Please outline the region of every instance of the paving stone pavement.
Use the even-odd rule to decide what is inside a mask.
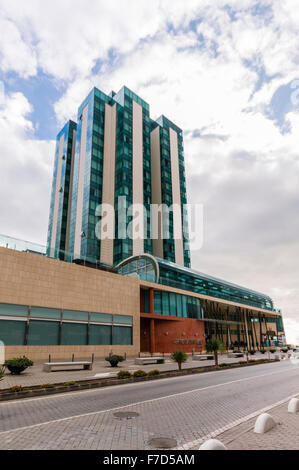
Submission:
[[[287,402],[266,411],[274,418],[277,425],[267,433],[261,434],[254,433],[254,427],[257,417],[251,419],[222,433],[217,435],[217,439],[221,441],[229,450],[299,450],[299,413],[288,413],[287,409],[289,400]]]
[[[0,404],[0,424],[5,423],[8,427],[0,433],[0,449],[99,449],[112,450],[151,449],[148,442],[155,437],[164,437],[177,439],[177,448],[191,448],[190,444],[205,438],[211,432],[224,428],[227,424],[243,419],[248,415],[289,395],[299,393],[298,368],[285,363],[278,363],[204,374],[194,377],[181,377],[173,379],[162,379],[146,385],[142,383],[126,385],[104,390],[70,393],[64,397],[56,396]],[[136,412],[140,415],[132,419],[118,419],[113,414],[119,410]],[[158,389],[162,389],[162,396],[138,402],[146,393],[148,397]],[[99,410],[101,403],[109,398],[110,409]],[[65,417],[61,411],[70,406],[71,415]],[[132,404],[122,405],[124,398],[131,400]],[[231,440],[231,435],[223,433],[225,439]],[[244,430],[251,423],[246,421]],[[93,407],[87,408],[91,402]],[[43,421],[48,417],[48,422]]]

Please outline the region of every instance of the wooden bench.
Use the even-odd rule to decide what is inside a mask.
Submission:
[[[153,356],[149,357],[135,358],[135,364],[138,365],[143,365],[155,363],[160,364],[165,363],[165,361],[164,357],[158,357]]]
[[[209,354],[196,354],[198,355],[193,355],[193,360],[210,360],[214,359],[214,356]]]
[[[79,369],[74,369],[74,366],[83,366],[83,370],[92,370],[92,367],[93,363],[89,361],[72,361],[70,362],[49,362],[45,363],[44,362],[43,371],[50,372],[54,369],[59,370],[73,370],[68,368],[72,367],[74,371]]]
[[[242,357],[245,355],[241,352],[231,352],[226,355],[230,358],[238,357]]]

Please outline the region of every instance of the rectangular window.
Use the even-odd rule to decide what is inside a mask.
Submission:
[[[79,311],[69,310],[64,310],[63,313],[63,319],[66,320],[87,321],[88,321],[88,312]]]
[[[169,293],[170,309],[170,314],[171,316],[175,316],[177,315],[176,306],[176,294],[173,293]]]
[[[187,297],[183,295],[182,298],[182,316],[186,318],[188,317],[187,312]]]
[[[132,325],[133,323],[133,318],[132,316],[118,315],[114,315],[113,318],[114,323],[128,324]]]
[[[36,320],[31,320],[29,326],[28,345],[58,345],[59,337],[59,322],[40,321]]]
[[[149,291],[147,290],[143,290],[144,300],[144,313],[149,313]]]
[[[182,301],[181,297],[183,297],[179,294],[176,294],[176,304],[177,312],[177,316],[183,316],[182,309]]]
[[[113,329],[113,345],[132,345],[132,328],[130,327],[114,326]]]
[[[27,316],[28,314],[28,307],[26,306],[17,305],[9,304],[0,304],[0,315],[7,316]]]
[[[97,325],[92,324],[90,325],[89,340],[89,345],[111,345],[112,341],[112,326],[106,325]]]
[[[168,292],[162,292],[162,307],[163,315],[170,315],[169,310],[169,297]]]
[[[24,345],[25,339],[26,321],[0,320],[0,340],[6,345]]]
[[[161,292],[159,291],[155,291],[154,294],[154,313],[157,314],[162,315],[162,307]]]
[[[54,309],[38,307],[31,307],[30,317],[45,318],[47,318],[60,319],[61,313],[59,309]]]
[[[98,313],[91,313],[90,316],[90,321],[95,322],[101,322],[108,323],[112,323],[112,318],[114,317],[110,314]]]
[[[87,343],[87,324],[67,323],[63,323],[62,326],[62,333],[61,344],[64,345],[86,345]]]

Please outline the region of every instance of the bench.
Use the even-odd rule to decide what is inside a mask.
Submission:
[[[44,363],[43,370],[43,371],[47,372],[51,372],[53,369],[60,370],[73,370],[68,368],[72,367],[74,371],[79,369],[74,369],[74,366],[83,366],[83,370],[92,370],[92,364],[94,363],[87,361],[73,361],[71,362],[48,362]]]
[[[193,360],[210,360],[214,359],[214,356],[209,354],[197,354],[192,356]]]
[[[238,357],[242,357],[245,355],[241,352],[231,352],[227,354],[227,357],[231,358]]]
[[[135,358],[135,364],[138,365],[143,365],[155,363],[160,364],[165,363],[165,361],[164,357],[158,357],[150,356],[152,357]]]

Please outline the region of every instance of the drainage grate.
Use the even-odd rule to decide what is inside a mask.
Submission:
[[[129,411],[127,412],[116,412],[114,413],[114,417],[120,419],[130,419],[135,418],[139,416],[139,413],[135,412],[131,412]]]
[[[169,449],[173,448],[177,446],[177,442],[176,440],[171,438],[160,437],[158,438],[154,438],[149,441],[149,445],[154,448],[161,449]]]

